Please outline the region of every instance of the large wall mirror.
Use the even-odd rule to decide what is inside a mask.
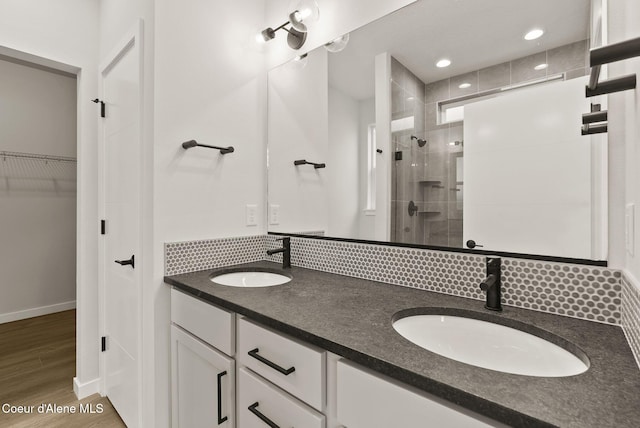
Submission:
[[[420,0],[348,34],[348,41],[320,47],[299,58],[268,71],[268,231],[273,232],[398,243],[443,248],[480,250],[598,261],[607,260],[606,134],[581,136],[581,116],[602,100],[585,98],[584,88],[588,80],[588,50],[593,41],[591,0]],[[532,29],[544,30],[539,38],[524,37]]]

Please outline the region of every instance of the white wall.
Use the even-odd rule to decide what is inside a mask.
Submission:
[[[316,231],[328,232],[329,222],[329,189],[331,177],[342,172],[334,163],[329,161],[328,74],[328,53],[324,48],[308,53],[307,64],[303,68],[295,67],[295,63],[289,63],[270,70],[268,78],[268,148],[269,152],[268,191],[269,203],[279,205],[280,217],[278,225],[269,224],[269,230],[296,233]],[[316,163],[327,163],[326,168],[316,169],[310,165],[294,166],[294,161],[302,159]]]
[[[152,389],[155,393],[155,422],[144,426],[163,427],[169,426],[170,393],[169,338],[169,288],[163,281],[164,255],[163,246],[165,242],[260,234],[265,233],[264,212],[266,188],[265,144],[266,124],[266,74],[263,55],[255,44],[255,32],[264,22],[265,7],[262,0],[210,1],[187,0],[178,2],[171,0],[156,0],[155,5],[155,26],[154,175],[154,264],[153,281],[145,284],[148,301],[153,305],[153,313],[149,315],[154,325],[152,349],[154,353],[155,379]],[[201,148],[181,149],[181,143],[192,138],[206,145],[235,146],[235,152],[224,156],[213,150]],[[245,226],[245,204],[258,204],[258,226]]]
[[[76,283],[76,167],[75,163],[20,159],[8,157],[0,162],[0,224],[5,225],[0,247],[0,259],[3,263],[0,293],[4,297],[0,302],[0,322],[8,322],[68,309],[75,308]],[[76,76],[29,65],[20,61],[0,59],[0,98],[3,108],[0,117],[0,151],[7,151],[75,157],[77,145],[76,130]]]
[[[328,114],[329,135],[327,159],[328,167],[327,175],[328,183],[328,236],[345,237],[359,239],[360,227],[359,223],[360,213],[359,181],[362,164],[359,157],[359,123],[360,109],[359,102],[335,88],[329,87]]]
[[[97,295],[97,209],[96,188],[97,184],[96,121],[96,105],[88,101],[96,96],[97,86],[98,6],[96,1],[78,0],[63,0],[52,2],[37,0],[3,0],[0,4],[0,52],[6,54],[16,54],[27,53],[30,60],[52,60],[69,70],[80,70],[78,77],[78,118],[77,129],[78,145],[77,149],[78,163],[77,251],[77,349],[76,378],[81,385],[98,378],[98,352],[99,345],[97,311],[98,304]]]
[[[611,252],[621,255],[613,267],[624,268],[636,279],[636,285],[640,286],[637,280],[640,279],[640,111],[640,89],[632,90],[609,95],[609,142],[612,152],[610,171],[616,171],[621,173],[616,175],[610,183],[610,198],[613,205],[610,209],[610,223],[616,233],[611,238]],[[609,0],[608,45],[640,36],[640,3],[633,0],[621,1]],[[640,78],[640,56],[609,65],[609,79],[635,73]],[[635,204],[635,231],[633,237],[632,255],[627,249],[625,243],[624,211],[627,204]]]

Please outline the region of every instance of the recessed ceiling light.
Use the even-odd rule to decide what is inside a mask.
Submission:
[[[540,37],[544,34],[544,31],[540,29],[534,29],[525,34],[524,39],[527,40],[534,40]]]
[[[540,64],[534,67],[534,70],[543,70],[547,68],[548,66],[549,65],[545,63],[541,63],[543,64]]]
[[[460,90],[461,89],[465,89],[471,87],[471,84],[466,82],[459,85]]]
[[[442,68],[449,66],[451,63],[451,61],[447,59],[440,59],[436,64],[437,67]]]

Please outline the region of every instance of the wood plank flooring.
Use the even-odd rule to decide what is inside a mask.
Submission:
[[[78,401],[73,391],[73,378],[75,374],[75,347],[76,335],[75,320],[76,312],[72,310],[28,319],[0,325],[0,427],[32,428],[117,427],[126,427],[108,399],[97,394]],[[77,413],[38,413],[38,407],[42,404],[74,407]],[[6,412],[5,405],[33,407],[33,413],[18,413]],[[104,409],[102,413],[80,413],[80,404],[86,407],[88,403],[95,412],[100,404]]]

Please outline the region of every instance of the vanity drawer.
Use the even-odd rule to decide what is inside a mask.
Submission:
[[[323,411],[325,406],[326,378],[325,374],[326,366],[326,352],[321,349],[308,345],[256,324],[245,318],[238,318],[238,354],[236,358],[243,365],[250,368],[257,373],[318,410]]]
[[[245,368],[241,368],[238,373],[238,397],[237,408],[238,426],[245,428],[264,428],[270,424],[264,418],[281,427],[325,428],[325,417],[321,414],[280,390],[276,387],[261,379],[256,375]]]
[[[339,360],[337,364],[337,421],[348,428],[383,428],[399,426],[403,428],[421,428],[428,426],[447,428],[487,428],[492,427],[507,428],[507,426],[432,395],[391,379],[383,377],[346,360]]]
[[[235,318],[234,313],[202,301],[175,289],[171,289],[171,321],[209,344],[228,355],[233,357],[235,350]]]

